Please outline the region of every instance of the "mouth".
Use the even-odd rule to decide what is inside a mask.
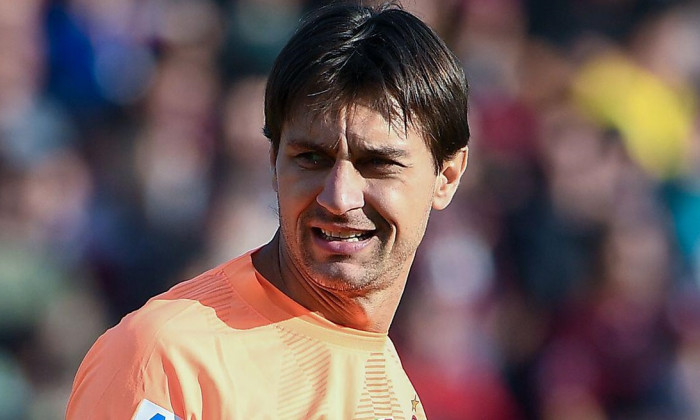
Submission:
[[[326,241],[333,242],[347,242],[345,243],[360,242],[369,239],[375,234],[375,230],[368,231],[362,230],[349,230],[337,231],[320,228],[314,228],[312,229],[316,236]]]

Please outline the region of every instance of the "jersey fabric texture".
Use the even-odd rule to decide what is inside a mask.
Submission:
[[[134,419],[141,403],[168,411],[183,419],[425,419],[424,410],[400,363],[396,350],[386,334],[372,333],[338,326],[309,311],[279,291],[254,269],[250,252],[150,299],[141,309],[124,317],[120,323],[99,338],[85,357],[76,376],[67,410],[67,419]]]

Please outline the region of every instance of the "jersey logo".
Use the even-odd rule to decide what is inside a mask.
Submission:
[[[144,398],[139,405],[136,413],[132,420],[182,420],[173,413],[162,407]]]
[[[417,420],[416,413],[415,415],[418,405],[420,404],[420,400],[418,399],[416,394],[414,394],[414,398],[411,400],[412,408],[412,420]]]

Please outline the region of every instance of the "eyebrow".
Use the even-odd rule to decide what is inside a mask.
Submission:
[[[334,147],[323,144],[316,143],[302,138],[294,138],[287,140],[287,146],[294,149],[302,149],[307,150],[320,151],[324,152],[328,154],[333,151]]]
[[[358,151],[360,156],[378,156],[393,159],[399,159],[407,157],[408,155],[406,150],[389,146],[379,145],[373,145],[364,143]],[[303,149],[323,152],[327,154],[333,154],[336,145],[331,145],[321,144],[301,138],[287,140],[287,146],[296,149]]]
[[[368,147],[363,147],[362,152],[363,155],[376,156],[392,159],[400,159],[405,158],[408,154],[405,150],[392,147],[388,146],[379,146],[377,147],[372,146]]]

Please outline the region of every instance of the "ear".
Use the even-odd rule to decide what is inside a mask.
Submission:
[[[269,155],[270,167],[272,174],[272,180],[271,178],[273,190],[276,192],[278,192],[276,165],[276,162],[277,154],[274,149],[273,145],[271,143],[269,150]]]
[[[467,166],[468,154],[468,149],[466,146],[459,150],[455,156],[445,161],[437,178],[435,187],[432,208],[438,210],[442,210],[448,206],[457,190],[461,178]]]

